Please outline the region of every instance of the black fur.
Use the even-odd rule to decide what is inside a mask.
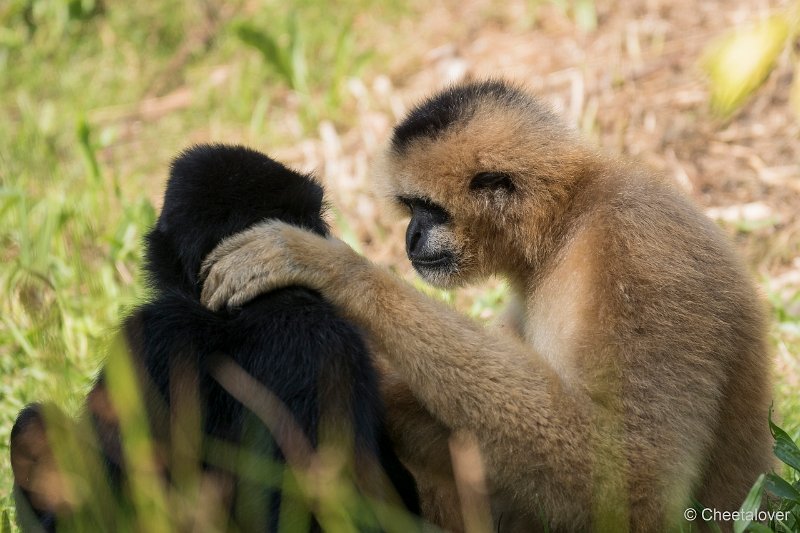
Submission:
[[[460,84],[440,92],[420,104],[410,111],[405,119],[395,127],[391,142],[392,148],[397,154],[402,154],[412,141],[419,138],[429,138],[433,139],[439,136],[456,123],[469,118],[475,110],[475,104],[484,97],[489,96],[496,100],[507,101],[521,100],[525,98],[522,92],[510,85],[501,81],[493,80],[487,80],[479,82]]]
[[[179,289],[199,297],[201,286],[197,278],[202,261],[220,241],[263,220],[273,218],[304,227],[323,235],[327,234],[328,229],[322,217],[323,189],[312,177],[294,172],[259,152],[246,148],[221,145],[201,145],[189,149],[173,161],[161,214],[154,229],[147,236],[147,269],[153,285],[160,288]]]
[[[169,423],[170,379],[178,372],[195,372],[190,377],[198,386],[204,436],[233,443],[263,457],[285,460],[266,428],[212,378],[211,373],[220,354],[233,360],[286,405],[312,446],[317,446],[320,419],[327,404],[349,405],[349,420],[339,421],[353,430],[355,462],[370,458],[378,460],[410,512],[419,512],[414,482],[395,455],[386,436],[375,371],[359,331],[344,319],[317,293],[302,287],[289,287],[263,294],[236,312],[212,312],[199,303],[201,284],[197,277],[203,259],[222,239],[268,218],[276,218],[325,235],[328,230],[322,216],[322,188],[310,177],[292,171],[262,154],[245,148],[216,145],[191,148],[174,161],[161,215],[146,239],[146,266],[153,292],[151,301],[137,309],[126,322],[125,330],[131,350],[147,382],[147,398],[153,433],[158,436]],[[232,508],[249,510],[250,516],[235,516],[237,527],[244,531],[276,531],[281,492],[236,481]],[[103,386],[102,374],[97,386]],[[113,472],[115,460],[109,460]]]

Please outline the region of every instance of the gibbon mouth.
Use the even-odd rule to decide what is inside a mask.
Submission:
[[[451,266],[453,262],[453,256],[449,254],[445,254],[434,258],[425,258],[413,259],[411,260],[412,264],[415,268],[434,269],[439,269]]]

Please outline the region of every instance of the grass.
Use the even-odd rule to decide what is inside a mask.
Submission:
[[[297,105],[318,114],[340,119],[346,109],[339,105],[346,77],[362,68],[370,54],[357,50],[354,34],[344,31],[368,2],[351,2],[332,13],[311,2],[295,2],[291,12],[281,2],[268,3],[254,11],[241,4],[242,14],[216,13],[213,23],[192,3],[177,1],[143,3],[120,10],[100,3],[47,1],[34,3],[13,0],[0,6],[0,111],[7,118],[0,123],[0,281],[4,296],[0,305],[0,453],[7,457],[9,432],[17,412],[30,401],[52,400],[75,414],[105,354],[103,349],[125,311],[144,296],[140,278],[141,238],[156,216],[152,199],[159,197],[169,158],[193,141],[186,132],[209,131],[218,139],[271,143],[286,131],[270,131],[269,124],[294,114],[294,108],[267,118],[292,89],[303,96]],[[298,81],[290,87],[268,61],[242,44],[241,27],[271,35],[281,47],[287,38],[292,40],[291,76]],[[193,91],[165,115],[141,110],[140,102],[153,98],[154,87],[167,96],[188,85]],[[0,475],[0,507],[10,509],[11,472],[5,462]],[[229,70],[221,86],[208,82],[208,77],[221,66]],[[129,131],[146,118],[145,134],[131,141]],[[302,122],[292,138],[281,140],[285,146],[308,133]],[[314,56],[316,69],[306,73],[301,64]]]
[[[82,402],[121,315],[144,295],[139,273],[142,235],[153,221],[169,158],[191,142],[209,139],[246,143],[269,151],[295,146],[314,133],[322,118],[342,127],[351,126],[359,102],[347,85],[354,79],[374,79],[386,63],[381,51],[373,51],[395,19],[408,14],[405,5],[361,0],[339,3],[335,9],[316,1],[246,3],[138,2],[122,8],[97,0],[8,0],[0,5],[0,138],[0,283],[4,296],[0,304],[0,453],[7,457],[9,431],[16,414],[26,403],[50,399],[74,414]],[[761,282],[773,308],[774,324],[772,336],[778,361],[775,408],[790,438],[800,438],[800,384],[784,378],[800,375],[800,317],[800,296],[766,278]],[[481,319],[489,318],[504,300],[504,287],[495,283],[468,300],[450,293],[428,290]],[[5,461],[0,472],[1,531],[11,530],[10,471]],[[590,31],[597,22],[593,2],[581,2],[572,7],[583,29]],[[359,228],[338,212],[336,225],[349,242],[359,242]],[[782,474],[797,487],[797,475],[788,464]],[[746,240],[751,230],[734,228]],[[373,18],[385,18],[383,27]]]

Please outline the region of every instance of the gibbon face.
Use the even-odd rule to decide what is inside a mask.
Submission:
[[[464,253],[459,248],[453,232],[450,215],[443,207],[423,198],[407,197],[401,197],[397,199],[407,207],[411,218],[406,231],[406,250],[409,260],[420,275],[431,282],[441,286],[448,286],[450,278],[458,273],[462,266]]]
[[[549,109],[524,92],[505,83],[486,81],[458,86],[440,93],[413,109],[395,129],[388,148],[378,163],[377,182],[382,194],[411,217],[406,233],[406,252],[414,267],[428,282],[441,287],[457,286],[484,277],[489,273],[511,273],[535,259],[537,239],[550,224],[557,221],[562,198],[578,180],[574,173],[576,158],[589,160],[588,151]],[[565,145],[576,147],[571,151],[563,149]]]

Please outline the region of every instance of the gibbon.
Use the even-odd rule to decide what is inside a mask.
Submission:
[[[398,125],[378,165],[377,177],[381,191],[410,215],[406,239],[407,254],[418,274],[434,285],[453,288],[494,274],[506,278],[514,297],[499,327],[492,331],[425,296],[341,243],[279,222],[266,223],[224,241],[205,261],[203,299],[212,309],[240,305],[266,290],[297,283],[315,288],[368,334],[369,340],[392,373],[386,395],[392,432],[399,454],[420,480],[448,479],[447,438],[454,433],[469,433],[481,452],[494,527],[500,531],[665,531],[685,526],[683,511],[696,503],[720,510],[737,510],[757,476],[771,467],[770,439],[767,422],[772,387],[763,308],[747,272],[722,232],[666,179],[641,166],[601,154],[563,124],[553,112],[522,89],[500,80],[454,85],[421,103]],[[442,526],[458,529],[448,513],[429,509]],[[447,486],[434,505],[454,499]]]
[[[224,238],[266,219],[280,220],[325,238],[329,230],[322,216],[323,189],[310,176],[298,174],[256,151],[236,146],[200,145],[184,152],[173,162],[161,215],[146,238],[146,268],[153,296],[126,320],[124,330],[142,390],[156,448],[166,457],[175,458],[174,441],[184,419],[197,416],[202,442],[192,465],[216,486],[214,502],[222,507],[221,525],[200,521],[195,525],[240,531],[319,530],[324,523],[308,516],[318,508],[301,497],[284,492],[283,470],[274,468],[289,461],[290,468],[308,468],[309,453],[321,443],[337,447],[344,463],[352,465],[352,480],[364,496],[418,513],[417,496],[413,478],[401,464],[388,441],[376,372],[360,332],[315,291],[297,285],[263,294],[235,312],[213,312],[201,305],[198,277],[202,259]],[[11,434],[11,455],[20,524],[25,531],[67,530],[73,525],[105,532],[129,528],[124,513],[105,513],[105,522],[90,521],[104,515],[101,500],[68,504],[70,499],[60,492],[53,450],[47,432],[47,409],[34,404],[21,413]],[[124,495],[128,483],[116,409],[109,396],[110,383],[102,373],[86,401],[86,414],[97,438],[79,434],[87,446],[99,445],[113,494]],[[365,509],[359,509],[355,520],[363,530],[378,531],[381,523]],[[225,371],[226,359],[241,369],[225,387],[219,377]],[[181,476],[168,462],[160,465],[167,483]],[[263,399],[247,384],[249,380],[269,392]],[[287,498],[297,513],[283,513]],[[248,394],[257,398],[250,406],[241,402]],[[253,476],[273,476],[259,482]]]

